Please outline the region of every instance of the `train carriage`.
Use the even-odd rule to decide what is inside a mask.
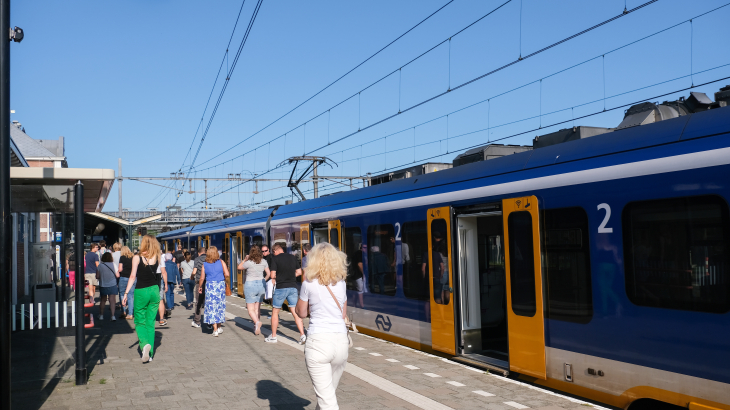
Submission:
[[[283,243],[292,254],[300,255],[301,245],[330,242],[348,254],[348,314],[360,331],[426,351],[433,351],[544,386],[622,408],[662,403],[699,409],[716,408],[730,409],[730,199],[730,108],[716,103],[712,107],[686,112],[645,125],[628,126],[606,133],[429,174],[262,211],[244,222],[194,227],[198,235],[227,233],[229,244],[243,227],[260,232],[263,243]],[[627,111],[627,119],[638,111]]]

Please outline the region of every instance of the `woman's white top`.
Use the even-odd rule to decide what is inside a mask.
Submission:
[[[265,269],[269,267],[267,262],[263,257],[258,264],[252,260],[248,260],[244,262],[243,267],[246,271],[246,281],[260,280],[264,279],[265,275]]]
[[[309,302],[310,316],[308,334],[325,333],[347,333],[347,329],[341,311],[325,286],[319,284],[318,280],[310,282],[305,280],[302,284],[299,299]],[[340,303],[340,307],[344,308],[347,300],[346,291],[346,285],[344,281],[340,281],[335,286],[329,286],[337,299]]]
[[[184,260],[180,263],[180,268],[182,272],[182,278],[183,280],[187,279],[191,279],[190,278],[194,269],[194,260],[191,259],[189,262]]]
[[[112,252],[113,262],[115,268],[115,272],[117,272],[121,255],[121,251],[114,251],[116,252]]]

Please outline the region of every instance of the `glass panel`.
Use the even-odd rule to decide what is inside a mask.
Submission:
[[[727,205],[723,199],[713,196],[639,202],[628,204],[623,213],[626,289],[629,299],[637,305],[663,308],[718,313],[724,313],[730,311],[730,255]]]
[[[427,279],[428,275],[428,246],[427,221],[405,222],[402,227],[401,258],[403,277],[403,290],[406,298],[421,300],[429,300],[429,283]]]
[[[545,252],[547,283],[548,308],[546,316],[551,319],[582,323],[588,323],[593,316],[588,218],[587,214],[583,208],[576,207],[572,208],[545,210]]]
[[[368,280],[370,292],[385,295],[394,296],[396,292],[395,246],[395,242],[390,239],[394,238],[394,230],[393,225],[388,224],[386,225],[372,225],[368,227],[367,241],[368,247]]]
[[[536,298],[532,218],[531,214],[526,211],[512,212],[508,217],[509,249],[512,311],[517,315],[531,317],[536,314]]]
[[[339,233],[338,229],[334,228],[331,228],[329,234],[329,243],[333,245],[334,247],[339,249],[340,248],[339,239]]]
[[[356,291],[358,294],[355,303],[355,307],[363,307],[363,301],[364,286],[363,267],[362,237],[360,228],[344,228],[344,240],[345,248],[348,258],[348,269],[346,282],[348,290]]]
[[[441,219],[436,219],[431,222],[431,241],[432,251],[430,261],[433,268],[433,276],[432,278],[435,304],[448,304],[450,299],[450,285],[448,251],[447,236],[448,236],[446,220]]]

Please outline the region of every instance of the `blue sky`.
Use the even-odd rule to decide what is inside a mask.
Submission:
[[[267,173],[265,177],[288,178],[289,166],[270,171],[288,157],[305,153],[328,156],[339,165],[323,174],[357,176],[427,162],[449,162],[465,148],[521,133],[499,143],[529,145],[535,136],[570,126],[574,117],[610,110],[576,121],[574,125],[617,126],[625,109],[609,109],[730,75],[730,46],[721,33],[730,15],[730,5],[614,52],[609,51],[726,4],[722,1],[661,0],[595,30],[331,145],[326,144],[429,98],[612,17],[645,1],[565,1],[513,0],[457,36],[363,92],[358,92],[506,2],[457,0],[332,87],[246,142],[238,144],[305,100],[448,2],[444,0],[341,2],[264,1],[198,157],[195,177],[208,178]],[[196,132],[202,116],[206,125],[223,81],[219,77],[208,112],[203,113],[242,2],[143,1],[107,2],[69,0],[62,2],[12,2],[11,23],[25,29],[24,42],[12,45],[11,103],[17,119],[35,139],[66,137],[66,151],[70,167],[117,169],[117,159],[122,157],[125,176],[167,176],[180,168],[195,136],[194,153],[202,133]],[[291,196],[284,183],[260,183],[254,195],[254,184],[208,183],[209,193],[225,192],[210,199],[211,206],[226,208],[255,204],[274,205]],[[136,210],[154,206],[160,209],[175,203],[175,191],[130,180],[124,184],[124,207]],[[230,65],[257,1],[247,0],[231,42]],[[182,195],[177,205],[201,210],[202,192]],[[710,96],[729,80],[697,88]],[[116,185],[104,210],[117,211]],[[323,194],[346,188],[326,182]],[[670,100],[689,93],[685,90],[656,100]],[[202,182],[192,188],[203,192]]]

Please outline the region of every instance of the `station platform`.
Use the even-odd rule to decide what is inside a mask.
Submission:
[[[191,327],[192,312],[182,306],[184,296],[176,295],[176,307],[166,326],[157,328],[156,351],[153,362],[142,364],[132,321],[120,319],[115,322],[109,320],[107,309],[104,321],[97,320],[95,328],[87,331],[87,345],[100,347],[89,353],[89,383],[85,386],[74,386],[74,366],[30,390],[13,391],[13,409],[152,409],[316,409],[316,399],[304,362],[302,345],[297,344],[298,336],[292,316],[286,312],[282,313],[277,344],[264,343],[264,337],[270,333],[269,306],[262,307],[262,335],[256,336],[245,308],[245,301],[235,296],[227,298],[227,322],[221,337],[212,337],[212,330]],[[466,409],[517,410],[523,409],[566,410],[602,407],[402,346],[361,334],[351,333],[354,343],[337,393],[340,409],[424,409],[433,410]]]

